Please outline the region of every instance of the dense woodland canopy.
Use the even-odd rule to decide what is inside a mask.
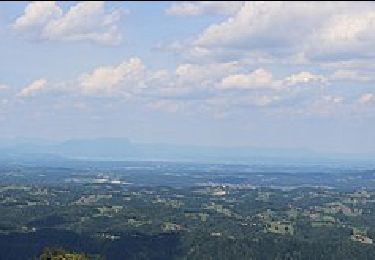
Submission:
[[[0,259],[52,259],[61,256],[83,259],[153,259],[157,260],[174,259],[178,260],[189,259],[247,259],[374,259],[375,248],[373,244],[352,240],[353,230],[359,230],[369,241],[375,237],[375,189],[371,186],[375,177],[375,172],[368,170],[335,170],[322,170],[319,174],[311,175],[310,168],[297,168],[283,172],[261,167],[252,168],[236,165],[207,165],[138,163],[134,166],[125,168],[116,163],[97,164],[89,167],[84,163],[62,167],[39,167],[9,166],[2,168],[0,191]],[[270,229],[270,224],[277,225],[282,222],[286,224],[291,233],[276,232]],[[305,185],[309,181],[314,185]]]

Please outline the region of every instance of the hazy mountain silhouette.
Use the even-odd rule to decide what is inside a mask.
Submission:
[[[152,143],[135,143],[130,141],[126,138],[97,138],[93,139],[71,139],[66,141],[58,142],[35,139],[26,139],[0,140],[0,158],[16,158],[27,157],[56,159],[61,158],[88,159],[121,160],[176,160],[199,161],[231,161],[278,160],[292,160],[296,161],[303,160],[344,159],[364,159],[371,158],[371,155],[362,155],[328,154],[319,153],[306,149],[283,149],[239,147],[199,146]]]

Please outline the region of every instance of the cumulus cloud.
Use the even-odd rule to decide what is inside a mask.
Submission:
[[[243,3],[242,1],[198,1],[194,2],[178,2],[173,4],[168,8],[164,11],[169,15],[186,16],[193,16],[205,14],[214,14],[227,15],[231,15],[238,11],[241,7]]]
[[[134,57],[118,65],[112,66],[102,66],[95,69],[90,73],[87,73],[80,76],[78,81],[83,93],[88,94],[92,94],[103,93],[110,94],[117,93],[121,90],[120,87],[127,88],[124,92],[128,92],[136,87],[141,85],[144,79],[144,66],[142,62],[138,57]]]
[[[47,82],[45,79],[40,79],[33,81],[33,82],[21,90],[17,95],[17,96],[22,97],[29,97],[42,90],[46,88],[45,87]]]
[[[222,79],[221,83],[219,86],[220,89],[256,89],[262,87],[272,87],[272,81],[273,81],[271,73],[261,68],[258,69],[248,74],[238,74],[230,75]]]
[[[344,59],[361,57],[365,58],[374,57],[375,53],[372,48],[372,47],[375,42],[375,25],[374,21],[375,17],[374,5],[373,5],[361,10],[354,8],[354,10],[349,10],[343,14],[332,14],[328,20],[321,27],[316,34],[316,40],[320,45],[309,48],[314,52],[316,56],[320,56],[324,59]]]
[[[65,12],[53,1],[42,2],[36,1],[28,4],[24,11],[23,15],[17,18],[13,25],[16,30],[20,32],[26,32],[37,38],[45,40],[77,41],[84,40],[107,45],[114,45],[119,43],[122,37],[118,27],[118,22],[124,12],[122,9],[116,9],[112,11],[107,11],[104,6],[104,2],[100,1],[94,2],[95,1],[80,2],[73,6],[71,6],[69,10]]]
[[[36,1],[28,4],[25,9],[23,15],[17,18],[13,25],[15,29],[19,30],[23,30],[35,27],[44,25],[53,19],[57,19],[62,16],[62,11],[60,7],[58,7],[54,1]]]
[[[318,9],[316,4],[308,2],[298,3],[274,2],[246,2],[236,14],[221,23],[210,26],[199,36],[195,42],[196,45],[206,47],[212,46],[226,48],[241,48],[272,51],[272,48],[285,51],[290,51],[288,49],[301,44],[301,41],[295,41],[302,36],[307,37],[314,29],[313,23],[318,23],[321,15],[327,12],[326,9],[331,8],[326,4],[321,3]],[[297,19],[300,23],[294,23]],[[286,33],[285,28],[289,28]]]
[[[185,49],[185,53],[199,57],[209,57],[216,60],[231,59],[238,59],[246,57],[254,57],[272,58],[278,60],[287,58],[294,62],[301,62],[294,57],[303,57],[304,62],[314,60],[326,61],[347,60],[357,57],[369,58],[374,56],[373,46],[375,42],[374,3],[316,2],[309,1],[301,2],[266,2],[254,1],[244,3],[235,13],[223,21],[212,25],[201,32]]]
[[[304,71],[293,74],[282,79],[275,79],[272,74],[272,73],[262,68],[259,68],[248,74],[235,74],[229,75],[222,79],[222,80],[218,87],[220,89],[265,89],[282,90],[286,90],[290,87],[294,86],[298,86],[306,84],[317,83],[315,82],[321,83],[326,82],[326,78],[324,76]]]
[[[99,65],[89,71],[81,72],[69,80],[58,82],[48,82],[48,87],[45,79],[36,80],[19,92],[17,97],[30,97],[42,91],[52,91],[87,101],[104,97],[112,100],[138,102],[151,108],[174,113],[191,110],[202,111],[219,111],[221,115],[234,111],[248,111],[249,107],[264,111],[271,109],[283,111],[307,111],[311,113],[328,113],[344,107],[361,110],[371,110],[372,106],[359,105],[374,102],[374,93],[369,93],[374,71],[375,17],[375,3],[301,2],[200,2],[174,3],[165,11],[167,15],[182,16],[215,15],[211,21],[217,21],[197,34],[181,41],[177,40],[169,47],[177,53],[182,53],[182,59],[177,61],[176,67],[149,69],[140,58],[134,57],[115,64]],[[121,8],[110,9],[102,2],[76,2],[67,4],[71,7],[66,9],[58,2],[28,2],[23,14],[14,21],[13,28],[18,32],[40,40],[63,41],[88,41],[107,45],[118,44],[122,37],[119,27],[119,22],[124,12]],[[78,102],[73,106],[78,109],[87,109]],[[356,83],[356,91],[348,91]],[[8,87],[0,84],[0,91]],[[186,24],[192,21],[188,18]]]
[[[201,88],[205,86],[212,86],[216,82],[229,73],[234,73],[240,69],[241,65],[236,62],[230,62],[226,63],[222,63],[200,64],[195,64],[187,63],[181,64],[176,68],[174,77],[175,77],[177,85],[189,85]]]
[[[366,93],[362,94],[358,99],[358,102],[362,104],[368,104],[373,102],[374,100],[374,94],[372,93]]]
[[[153,70],[147,67],[139,57],[133,57],[118,64],[99,66],[68,81],[49,83],[49,87],[45,89],[46,81],[42,79],[35,81],[21,91],[17,96],[24,97],[30,96],[41,90],[56,91],[64,91],[68,94],[99,98],[101,97],[126,100],[130,102],[146,104],[149,108],[174,113],[189,113],[193,111],[205,113],[223,114],[247,110],[250,106],[265,111],[270,109],[284,111],[289,107],[303,111],[303,106],[311,106],[310,113],[317,111],[323,112],[326,107],[328,113],[342,106],[338,105],[344,103],[344,97],[337,92],[332,94],[329,88],[322,88],[318,87],[330,81],[329,77],[304,70],[281,75],[270,68],[259,68],[251,70],[247,73],[249,65],[238,62],[228,62],[205,64],[182,63],[178,65],[173,69],[161,69]]]
[[[373,98],[372,94],[364,96],[361,101],[340,93],[339,89],[330,90],[330,77],[310,72],[306,70],[293,72],[283,75],[270,68],[259,68],[251,70],[247,73],[249,65],[238,62],[229,62],[205,64],[199,64],[185,63],[177,65],[174,69],[161,69],[153,70],[147,67],[139,57],[133,57],[118,64],[99,66],[66,82],[49,83],[50,87],[46,90],[66,91],[74,95],[80,94],[86,97],[124,99],[130,102],[143,104],[152,109],[173,113],[210,113],[214,116],[226,114],[241,113],[252,107],[256,110],[275,113],[299,111],[308,115],[316,114],[327,115],[343,108],[349,102],[353,102],[353,109],[355,109],[354,103],[363,103],[370,102]],[[20,92],[18,96],[26,97],[32,95],[41,90],[45,89],[45,81],[39,80],[34,82]],[[326,88],[318,87],[327,84]]]
[[[242,65],[236,62],[221,63],[203,64],[181,63],[175,69],[169,70],[162,69],[154,70],[148,69],[139,57],[133,57],[118,64],[96,67],[90,72],[81,74],[77,80],[73,80],[71,90],[75,90],[77,84],[83,94],[102,95],[118,95],[118,93],[136,96],[143,96],[163,98],[199,98],[212,92],[220,81],[228,75],[236,73],[242,69]]]

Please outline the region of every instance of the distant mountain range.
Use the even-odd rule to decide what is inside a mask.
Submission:
[[[175,161],[219,162],[263,162],[294,161],[299,162],[304,161],[341,160],[372,160],[373,156],[369,155],[333,154],[323,154],[305,149],[276,149],[262,148],[240,147],[218,147],[196,146],[164,144],[140,143],[134,143],[125,138],[97,138],[95,139],[75,139],[59,142],[43,140],[27,139],[0,140],[0,159],[4,160],[11,158],[35,158],[42,159],[42,158],[54,160],[66,158],[73,159],[104,160],[144,160],[150,161],[154,160]]]

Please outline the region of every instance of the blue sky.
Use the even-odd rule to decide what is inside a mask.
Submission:
[[[180,2],[0,2],[0,138],[20,137],[56,139],[110,137],[126,137],[137,142],[157,142],[202,145],[271,147],[284,148],[307,148],[315,150],[364,153],[375,152],[375,92],[374,88],[375,76],[375,4],[371,2],[290,3],[286,2]]]

